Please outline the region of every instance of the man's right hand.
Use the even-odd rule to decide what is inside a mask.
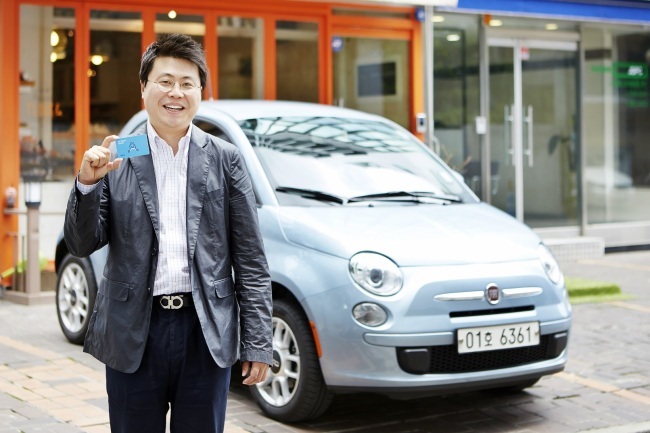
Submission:
[[[113,135],[106,137],[100,146],[93,146],[84,153],[78,176],[78,180],[81,184],[88,185],[92,185],[96,183],[109,172],[119,168],[122,158],[118,158],[110,162],[111,153],[109,148],[112,142],[120,137]]]

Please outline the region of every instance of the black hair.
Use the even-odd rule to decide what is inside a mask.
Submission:
[[[142,56],[139,77],[141,83],[144,84],[148,81],[148,77],[156,58],[161,57],[170,57],[188,60],[193,63],[198,67],[201,88],[205,88],[208,74],[207,65],[204,52],[201,44],[192,39],[190,36],[182,34],[169,34],[163,36],[159,39],[148,46]]]

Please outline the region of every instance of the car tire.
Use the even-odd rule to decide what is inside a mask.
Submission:
[[[262,411],[271,418],[283,422],[297,422],[315,418],[323,414],[332,402],[332,394],[328,391],[323,379],[318,356],[310,325],[301,309],[286,300],[276,299],[273,306],[273,363],[264,382],[250,387],[254,399]]]
[[[97,286],[91,263],[89,259],[66,255],[61,263],[59,272],[57,273],[56,294],[56,304],[58,321],[65,336],[72,344],[83,344],[93,309],[97,291]]]

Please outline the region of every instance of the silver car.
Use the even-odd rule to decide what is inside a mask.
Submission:
[[[251,387],[253,397],[267,416],[283,421],[298,421],[317,417],[327,409],[334,394],[342,392],[376,392],[402,398],[488,388],[519,390],[534,385],[542,376],[561,371],[568,359],[567,346],[572,314],[562,274],[550,251],[529,228],[492,206],[480,202],[459,176],[412,134],[384,118],[352,110],[322,105],[273,101],[203,101],[194,122],[199,128],[234,143],[241,151],[253,183],[273,284],[274,363],[264,383]],[[62,240],[56,251],[58,318],[68,340],[79,343],[84,339],[106,253],[102,249],[86,260],[71,256]],[[128,135],[146,121],[146,112],[139,112],[128,123],[119,135]]]

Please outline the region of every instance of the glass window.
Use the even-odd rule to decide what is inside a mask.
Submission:
[[[255,18],[245,18],[234,16],[223,16],[218,19],[217,31],[218,35],[218,75],[219,99],[264,99],[263,89],[264,77],[263,72],[264,62],[263,39],[263,20]]]
[[[141,55],[141,34],[143,25],[139,13],[118,11],[90,10],[90,55],[87,72],[90,78],[90,145],[100,145],[107,135],[118,134],[131,116],[142,108],[139,78],[139,71]]]
[[[223,140],[230,142],[232,142],[232,140],[224,130],[220,127],[215,124],[211,121],[202,119],[197,117],[193,121],[194,125],[195,125],[205,132]]]
[[[39,174],[45,176],[45,180],[60,180],[72,178],[75,172],[74,165],[74,67],[75,23],[74,10],[70,9],[25,5],[21,5],[20,50],[20,139],[21,175]],[[39,50],[33,48],[40,46],[48,47],[45,55]],[[41,35],[47,35],[47,41],[41,41]]]
[[[410,114],[408,88],[409,77],[408,54],[409,41],[383,39],[344,37],[340,37],[333,56],[333,72],[334,101],[338,105],[384,116],[407,128],[409,127]]]
[[[480,114],[479,45],[478,35],[479,23],[478,17],[449,14],[434,15],[434,132],[440,143],[440,155],[450,166],[464,175],[468,184],[481,197],[481,150],[479,144],[479,137],[474,126],[475,118]]]
[[[74,167],[75,147],[75,115],[74,111],[75,85],[74,80],[75,14],[73,9],[21,4],[20,9],[19,57],[20,77],[19,100],[20,108],[20,174],[23,179],[33,176],[42,179],[40,227],[62,227],[66,201],[78,167]],[[54,254],[59,230],[41,230],[39,237],[40,250],[49,257]],[[15,239],[17,257],[25,257],[24,242],[27,229],[27,217],[20,215],[18,226],[18,235]],[[24,202],[24,185],[20,183],[19,187],[17,206],[22,206]]]
[[[586,187],[584,194],[587,205],[588,224],[647,220],[650,213],[650,144],[647,138],[650,134],[650,96],[648,78],[650,55],[650,33],[636,27],[593,25],[583,29],[582,36],[585,56],[584,81],[584,116],[583,138],[585,153],[585,168],[584,175]]]
[[[182,33],[191,36],[194,40],[198,42],[203,46],[203,36],[205,33],[205,26],[203,16],[197,15],[178,14],[175,10],[171,10],[166,13],[158,13],[156,16],[156,21],[154,25],[154,28],[157,38],[164,34]]]
[[[287,21],[276,21],[276,69],[277,75],[276,98],[280,100],[286,100],[310,102],[319,102],[319,76],[318,59],[319,55],[318,44],[318,25],[314,23]]]

